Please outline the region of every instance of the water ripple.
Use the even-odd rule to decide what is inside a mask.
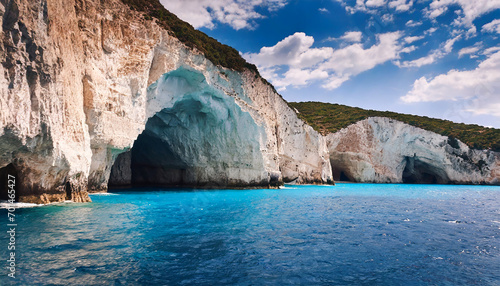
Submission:
[[[296,186],[275,190],[213,190],[197,192],[187,191],[162,192],[155,190],[123,192],[118,195],[92,195],[93,203],[56,205],[15,210],[18,220],[18,276],[15,281],[7,280],[5,267],[0,278],[0,285],[291,285],[500,285],[500,212],[500,187],[340,184],[334,187]],[[7,245],[6,236],[0,238],[0,245]],[[2,257],[7,257],[6,249],[2,248]],[[6,215],[6,210],[0,210],[0,215]]]

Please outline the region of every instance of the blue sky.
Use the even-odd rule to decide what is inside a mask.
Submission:
[[[198,29],[241,52],[244,58],[257,65],[261,74],[273,84],[287,101],[318,101],[344,104],[369,109],[394,111],[500,128],[500,0],[428,0],[424,1],[402,0],[245,0],[160,0],[165,7]]]

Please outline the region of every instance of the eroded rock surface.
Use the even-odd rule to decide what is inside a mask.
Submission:
[[[125,185],[137,182],[169,184],[232,186],[254,186],[271,185],[294,180],[300,183],[324,183],[332,181],[326,140],[302,121],[295,114],[271,87],[250,71],[241,73],[214,66],[200,52],[188,48],[153,21],[148,20],[119,1],[77,0],[39,1],[14,0],[0,2],[1,35],[0,54],[3,60],[0,70],[0,169],[12,165],[19,179],[18,190],[19,200],[44,203],[63,200],[88,201],[87,191],[107,190],[110,173],[117,184]],[[133,151],[134,142],[140,135],[138,149]],[[163,151],[157,157],[151,148]],[[121,165],[112,166],[118,157]],[[147,136],[157,144],[151,145]]]
[[[471,149],[462,142],[388,118],[372,117],[349,126],[333,134],[327,135],[327,143],[330,153],[334,179],[344,181],[384,183],[408,183],[471,184],[500,184],[500,154],[496,152]]]

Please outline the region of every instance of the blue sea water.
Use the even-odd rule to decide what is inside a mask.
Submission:
[[[91,195],[93,202],[84,204],[68,203],[16,210],[16,279],[7,277],[8,239],[6,234],[7,210],[0,210],[0,223],[3,229],[0,241],[2,271],[0,285],[371,285],[500,285],[500,187],[474,186],[339,184],[335,186],[290,186],[276,190],[176,190],[142,189],[103,195]]]

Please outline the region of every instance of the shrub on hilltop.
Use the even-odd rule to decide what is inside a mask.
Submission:
[[[457,138],[473,149],[490,149],[494,151],[500,151],[500,129],[490,128],[472,124],[455,123],[448,120],[436,119],[423,116],[419,116],[386,111],[366,110],[361,108],[351,107],[343,105],[318,102],[289,102],[289,105],[295,108],[300,112],[299,116],[316,130],[322,134],[333,133],[352,124],[370,117],[388,117],[408,124],[417,127],[449,137],[448,141],[452,147],[458,147]]]

